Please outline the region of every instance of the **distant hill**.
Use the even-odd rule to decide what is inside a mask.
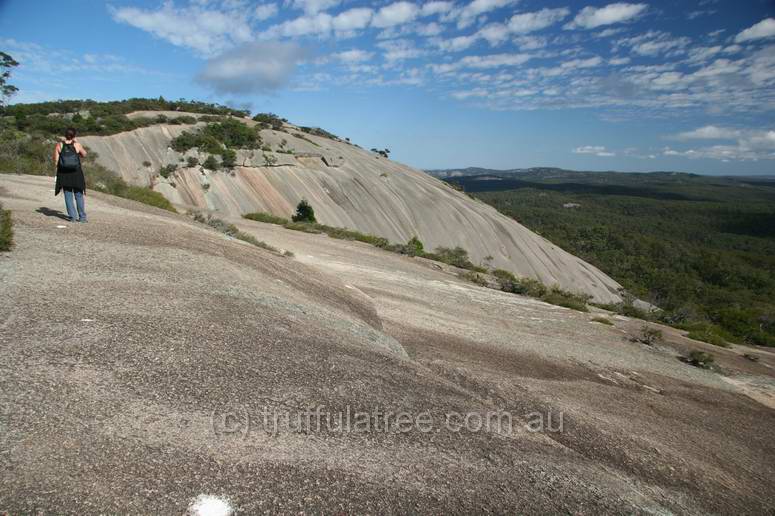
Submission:
[[[698,174],[671,171],[637,172],[597,171],[581,171],[565,169],[554,167],[538,167],[507,169],[492,169],[477,167],[468,167],[460,169],[436,169],[424,170],[431,176],[443,179],[480,176],[495,176],[503,178],[519,177],[520,179],[533,178],[551,179],[549,178],[564,179],[584,177],[591,178],[602,178],[609,177],[613,174],[617,176],[624,175],[635,177],[667,177],[671,178],[690,177],[704,177]],[[743,179],[759,180],[768,178],[770,176],[747,176]]]
[[[554,174],[573,173],[573,171],[550,167],[541,167],[521,169],[510,169],[504,170],[475,167],[469,167],[461,169],[441,169],[425,170],[425,172],[434,177],[443,179],[455,177],[462,177],[484,175],[512,175],[530,173],[538,173],[550,175]]]

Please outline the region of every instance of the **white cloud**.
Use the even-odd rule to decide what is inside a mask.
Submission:
[[[687,14],[687,18],[690,20],[693,20],[700,17],[704,16],[708,16],[716,13],[718,11],[714,10],[695,10],[697,11],[692,11]]]
[[[569,10],[564,9],[544,9],[539,11],[512,16],[507,23],[491,23],[486,25],[472,34],[459,36],[446,40],[435,40],[436,46],[445,51],[461,51],[469,48],[480,39],[484,39],[492,46],[497,46],[507,41],[512,34],[524,34],[540,30],[558,22],[568,16]],[[546,45],[545,41],[534,40],[524,40],[521,45],[527,49],[541,48]]]
[[[612,157],[616,155],[615,152],[607,150],[605,146],[581,146],[573,149],[573,153],[578,154],[590,154],[595,155],[601,157]]]
[[[616,58],[613,58],[609,60],[609,64],[613,66],[618,66],[628,64],[630,63],[631,59],[627,57],[620,57]]]
[[[662,54],[675,55],[683,53],[692,41],[686,37],[674,37],[670,34],[662,31],[656,31],[652,30],[640,35],[633,37],[621,39],[614,43],[615,48],[622,46],[629,46],[634,54],[652,57]]]
[[[712,125],[708,125],[694,130],[680,133],[673,137],[680,140],[705,139],[734,139],[741,135],[740,130],[720,127]]]
[[[371,60],[375,53],[366,51],[359,49],[352,49],[350,50],[344,51],[333,54],[333,57],[340,61],[347,63],[356,63]]]
[[[566,29],[590,29],[602,26],[629,21],[637,17],[647,9],[647,4],[613,3],[606,6],[599,8],[589,6],[582,9],[576,16],[572,22],[566,25]]]
[[[278,7],[276,3],[267,3],[265,4],[260,4],[255,7],[254,14],[255,18],[260,21],[264,21],[273,17],[278,14]]]
[[[689,61],[693,63],[699,63],[704,62],[716,55],[722,51],[722,46],[718,45],[719,46],[707,47],[700,47],[694,48],[689,51]]]
[[[713,145],[680,151],[667,147],[663,151],[663,155],[670,156],[680,156],[695,159],[701,158],[728,161],[734,160],[738,161],[768,159],[775,159],[775,130],[759,129],[747,129],[743,130],[714,126],[710,125],[676,135],[671,138],[682,140],[729,140],[735,143]]]
[[[477,40],[479,36],[475,35],[460,36],[446,40],[440,40],[436,41],[437,46],[442,50],[455,52],[465,50],[474,44]]]
[[[479,68],[493,68],[505,66],[517,66],[523,64],[532,58],[529,54],[514,54],[503,53],[481,56],[467,56],[460,60],[462,67]]]
[[[452,97],[458,100],[465,100],[469,98],[484,97],[490,96],[489,95],[488,91],[482,88],[476,88],[476,89],[460,91],[456,91],[451,94]]]
[[[518,36],[513,39],[513,42],[522,50],[536,50],[544,48],[548,45],[547,39],[542,37],[530,36]]]
[[[358,30],[366,28],[372,20],[373,12],[371,8],[352,8],[337,15],[333,18],[332,23],[334,30],[343,32],[346,31]]]
[[[309,15],[313,15],[331,8],[335,7],[341,3],[341,0],[287,0],[285,4],[294,8],[302,10]]]
[[[652,89],[659,90],[676,90],[686,86],[691,78],[679,72],[670,71],[662,73],[653,78],[649,84]]]
[[[378,43],[377,46],[385,51],[384,56],[385,60],[392,63],[409,59],[413,59],[424,55],[426,52],[415,47],[411,40],[405,39],[400,39],[398,40],[391,40]]]
[[[150,33],[175,45],[192,49],[203,55],[213,55],[239,43],[244,43],[252,40],[252,32],[246,18],[246,13],[238,10],[221,11],[208,9],[196,6],[178,9],[171,3],[165,3],[157,10],[149,10],[131,7],[110,8],[111,15],[115,21],[135,27]]]
[[[96,78],[102,79],[109,78],[115,79],[118,74],[128,74],[149,76],[172,77],[172,75],[138,66],[126,61],[123,57],[105,53],[86,53],[81,56],[76,55],[68,51],[42,46],[38,44],[0,38],[0,47],[11,54],[19,63],[18,71],[23,74],[30,72],[35,75],[40,75],[44,78],[39,82],[49,88],[66,84],[51,78],[73,73],[82,74],[87,72]],[[35,102],[56,99],[56,96],[46,96],[42,91],[29,91],[25,88],[19,94],[14,96],[15,102]],[[63,98],[61,93],[58,98]]]
[[[517,34],[523,34],[541,30],[561,21],[569,15],[570,11],[566,8],[558,8],[556,9],[543,9],[539,11],[526,13],[517,14],[511,17],[508,23],[510,31]]]
[[[197,81],[211,88],[218,94],[238,94],[263,93],[275,90],[285,85],[293,74],[297,65],[306,57],[306,53],[295,44],[270,42],[254,42],[235,48],[207,61],[203,69],[197,77]]]
[[[442,14],[447,13],[452,10],[453,6],[454,6],[453,2],[447,1],[432,1],[424,4],[421,9],[421,16],[429,16],[437,14]]]
[[[404,1],[400,1],[388,5],[381,8],[374,17],[372,21],[372,25],[379,28],[384,28],[405,23],[412,21],[418,17],[420,13],[420,9],[415,4]]]
[[[269,40],[284,37],[318,36],[327,37],[333,33],[338,37],[351,37],[357,34],[357,31],[368,27],[373,17],[373,11],[368,8],[352,8],[334,16],[323,11],[313,15],[302,16],[271,27],[261,34],[262,39]]]
[[[772,92],[772,87],[775,82],[775,46],[768,46],[759,51],[751,58],[750,63],[746,70],[753,84],[759,87],[764,87],[769,88]]]
[[[442,33],[444,29],[439,23],[435,22],[430,23],[421,25],[418,25],[415,32],[421,36],[429,37],[436,36]]]
[[[688,45],[690,41],[688,38],[678,38],[674,39],[668,39],[647,41],[636,45],[632,47],[634,53],[644,56],[656,56],[663,53],[676,50],[680,51]]]
[[[599,56],[595,56],[590,58],[584,59],[577,59],[569,61],[563,62],[560,66],[565,69],[569,69],[590,68],[602,65],[603,61]]]
[[[473,0],[464,7],[451,13],[458,21],[458,28],[465,28],[472,24],[479,16],[500,8],[516,3],[519,0]]]
[[[495,46],[501,44],[509,38],[510,30],[506,25],[499,23],[491,23],[478,31],[477,36],[487,41],[491,46]]]
[[[710,65],[699,70],[693,74],[694,77],[703,78],[718,76],[720,75],[737,73],[741,68],[739,63],[731,61],[727,59],[717,59]]]
[[[735,38],[735,42],[740,43],[760,39],[775,37],[775,18],[767,18],[739,33]]]
[[[321,12],[314,15],[301,17],[281,23],[270,28],[261,35],[266,39],[272,39],[279,36],[290,37],[294,37],[310,35],[325,35],[330,34],[333,24],[333,17],[326,13]]]

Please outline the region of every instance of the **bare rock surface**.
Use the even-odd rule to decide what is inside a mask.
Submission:
[[[215,172],[185,167],[185,157],[169,148],[170,140],[185,130],[193,130],[191,125],[156,125],[106,137],[88,136],[80,139],[100,156],[98,160],[133,184],[152,186],[182,208],[208,210],[224,215],[238,216],[247,212],[262,211],[289,218],[300,200],[305,197],[314,207],[319,221],[329,225],[354,229],[387,238],[392,242],[404,243],[416,235],[431,250],[439,246],[466,248],[475,264],[491,257],[492,265],[572,291],[591,295],[601,302],[618,302],[620,285],[595,267],[570,254],[489,206],[453,189],[445,183],[422,172],[347,143],[303,133],[288,124],[285,131],[261,130],[262,141],[273,151],[240,152],[234,172]],[[175,163],[183,167],[166,181],[158,177],[159,167]],[[202,163],[205,156],[194,152]],[[292,154],[278,151],[281,147]]]
[[[56,216],[62,201],[52,195],[51,178],[0,175],[0,202],[13,213],[16,247],[0,256],[0,452],[0,510],[12,513],[184,513],[194,501],[216,496],[241,513],[507,513],[642,514],[770,513],[775,507],[775,446],[771,438],[775,412],[717,373],[696,369],[677,360],[677,348],[703,346],[669,333],[665,346],[652,348],[628,340],[641,323],[613,315],[614,328],[591,322],[593,316],[468,284],[425,261],[391,254],[368,246],[236,219],[241,229],[296,256],[292,259],[231,239],[184,217],[102,194],[88,193],[89,224],[68,224]],[[354,412],[429,415],[431,427],[364,431],[266,425],[260,414],[299,414],[318,406],[328,415]],[[735,350],[713,350],[724,370],[771,381],[774,355],[764,352],[755,364]],[[477,428],[475,416],[460,430],[445,424],[448,414],[483,416],[495,412],[513,415],[511,427]],[[526,428],[538,413],[553,426]]]

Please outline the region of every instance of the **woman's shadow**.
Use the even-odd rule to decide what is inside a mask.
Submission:
[[[46,207],[41,207],[34,211],[49,217],[54,217],[70,221],[69,217],[65,214],[58,210],[54,210]]]

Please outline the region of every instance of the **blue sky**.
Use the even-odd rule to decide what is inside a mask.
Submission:
[[[120,99],[130,97],[191,98],[274,112],[298,124],[319,126],[367,147],[390,148],[395,159],[420,168],[557,166],[574,169],[639,171],[674,170],[713,174],[775,174],[775,3],[771,0],[725,1],[721,0],[617,2],[508,0],[408,1],[363,2],[347,0],[224,0],[114,1],[72,0],[68,3],[18,0],[0,0],[0,48],[22,62],[10,81],[21,89],[12,102],[31,102],[62,98]]]

